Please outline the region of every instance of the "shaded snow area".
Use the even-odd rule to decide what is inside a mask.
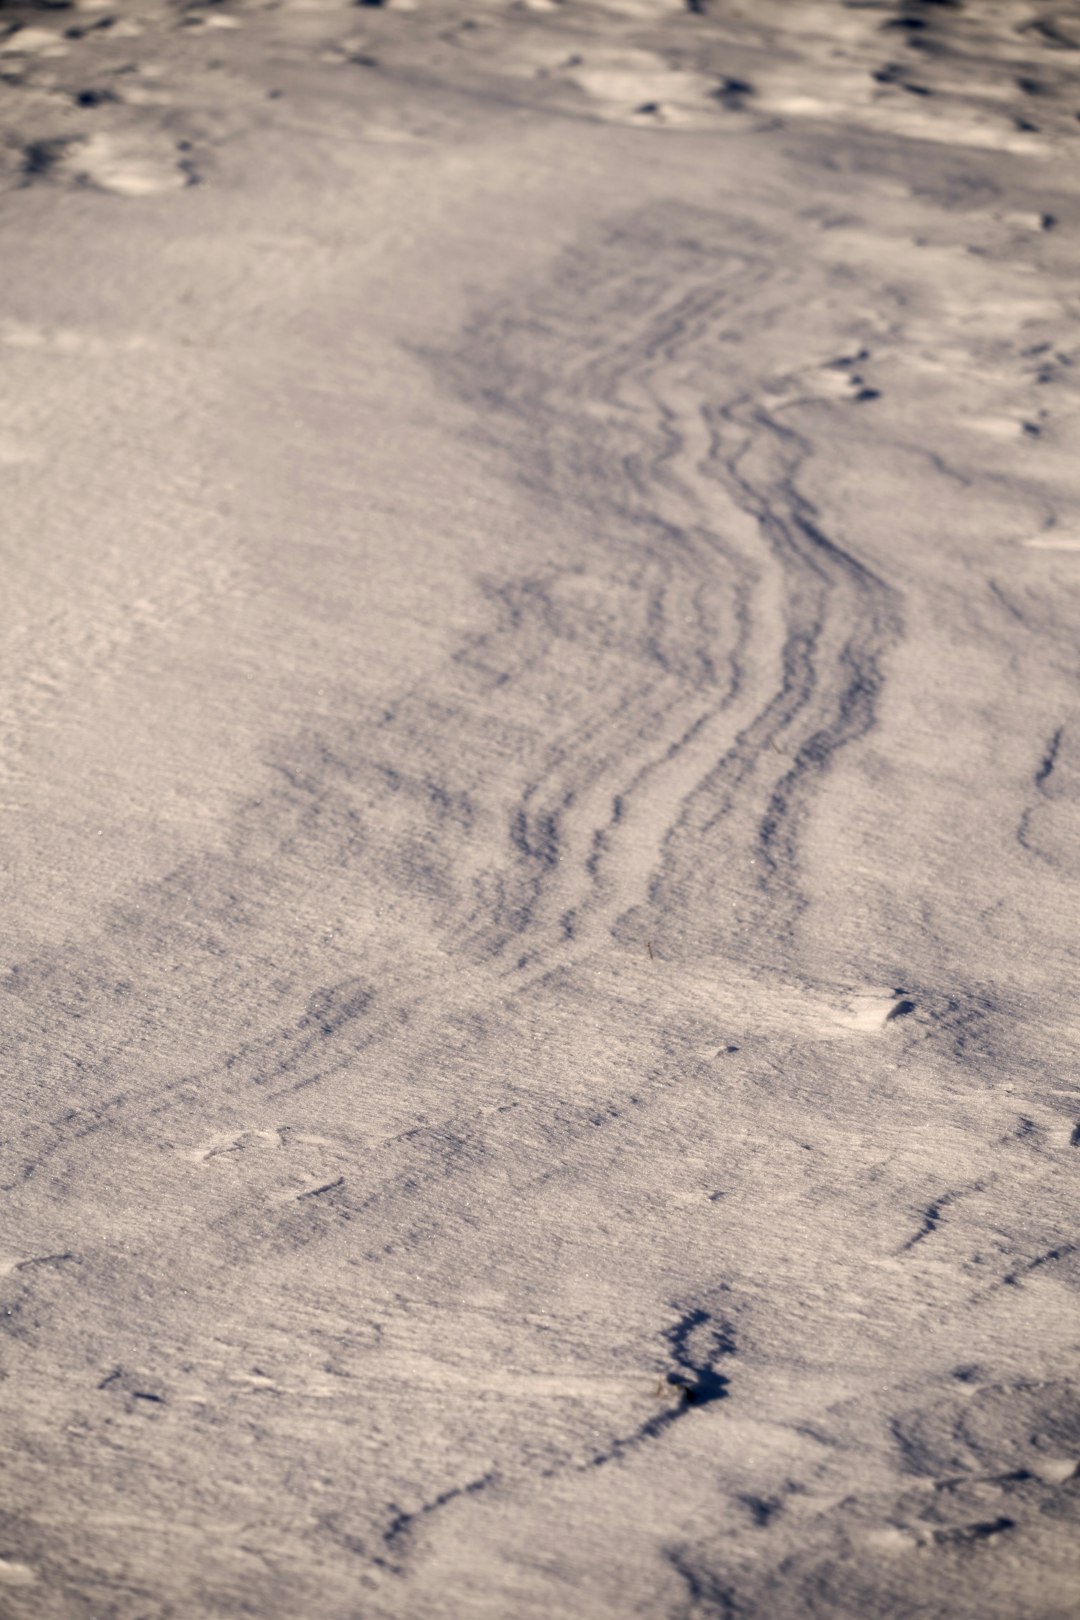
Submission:
[[[1080,8],[1066,0],[234,0],[0,1],[0,1617],[23,1620],[1076,1620],[1080,1607]]]

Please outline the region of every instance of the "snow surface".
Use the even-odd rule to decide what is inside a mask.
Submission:
[[[1080,1613],[1080,1019],[1080,471],[1080,11],[1063,0],[529,0],[77,2],[0,5],[0,802],[3,808],[0,1232],[0,1609],[5,1620],[1065,1620]]]

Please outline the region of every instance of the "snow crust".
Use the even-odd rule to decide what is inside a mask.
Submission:
[[[1064,1620],[1077,1614],[1080,1501],[1077,922],[1080,906],[1079,20],[1054,0],[625,0],[0,4],[0,776],[4,877],[0,932],[0,1607],[5,1620],[706,1620]]]

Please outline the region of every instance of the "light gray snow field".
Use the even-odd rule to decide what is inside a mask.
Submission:
[[[325,0],[0,4],[0,1036],[0,1615],[7,1620],[1072,1620],[1080,1613],[1080,8],[1063,0],[423,0],[379,6]]]

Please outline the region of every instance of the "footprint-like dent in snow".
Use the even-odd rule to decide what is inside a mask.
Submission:
[[[313,1132],[297,1131],[288,1126],[278,1126],[273,1128],[257,1129],[218,1135],[200,1144],[180,1150],[181,1156],[195,1163],[206,1163],[227,1155],[241,1154],[268,1145],[274,1149],[280,1149],[295,1145],[310,1147],[330,1147],[335,1145],[330,1138]]]
[[[890,991],[872,991],[862,993],[852,998],[847,1007],[836,1015],[836,1023],[855,1032],[877,1032],[884,1029],[888,1024],[909,1015],[916,1010],[916,1004],[901,988]]]
[[[948,1480],[956,1476],[998,1477],[1021,1469],[1051,1485],[1065,1484],[1075,1476],[1080,1450],[1080,1393],[1070,1379],[1043,1382],[1035,1379],[963,1389],[898,1416],[891,1426],[909,1472]]]
[[[589,97],[598,113],[605,119],[639,121],[643,116],[659,122],[689,122],[711,123],[713,114],[709,99],[715,91],[715,80],[690,70],[679,70],[651,51],[629,50],[594,51],[564,67],[564,77]]]
[[[284,1138],[278,1129],[263,1129],[220,1135],[199,1145],[183,1150],[183,1157],[197,1163],[206,1163],[225,1155],[241,1153],[264,1142],[280,1147],[284,1145]]]
[[[989,438],[1005,441],[1014,440],[1024,435],[1024,422],[1016,417],[1004,415],[979,415],[966,417],[965,426]]]
[[[173,142],[166,139],[154,140],[145,136],[134,138],[101,133],[88,139],[66,156],[62,165],[75,180],[121,196],[138,197],[182,189],[192,183],[193,170]]]

